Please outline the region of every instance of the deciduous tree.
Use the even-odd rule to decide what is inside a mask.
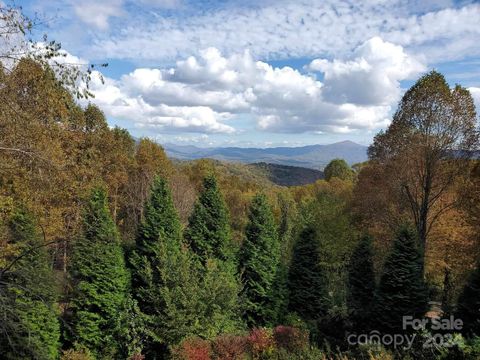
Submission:
[[[437,219],[447,210],[456,205],[456,199],[452,201],[441,201],[443,196],[452,186],[457,178],[466,175],[468,159],[478,146],[478,132],[476,126],[476,114],[474,102],[468,90],[458,85],[451,89],[443,76],[434,70],[419,79],[404,95],[389,127],[385,132],[380,132],[368,150],[370,160],[382,165],[383,169],[394,174],[397,180],[392,182],[391,186],[396,187],[400,196],[408,205],[411,218],[417,230],[421,254],[424,256],[428,236]]]

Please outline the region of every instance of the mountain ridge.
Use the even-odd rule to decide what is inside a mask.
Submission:
[[[210,158],[218,160],[246,163],[267,163],[291,166],[304,167],[318,170],[322,170],[330,161],[336,158],[341,158],[351,165],[355,163],[362,162],[367,160],[367,146],[361,145],[349,140],[323,145],[320,144],[297,147],[244,148],[240,147],[218,147],[204,148],[193,145],[179,145],[167,143],[163,145],[168,156],[183,160],[193,160],[203,158]]]

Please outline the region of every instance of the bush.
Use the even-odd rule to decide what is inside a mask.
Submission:
[[[272,333],[270,329],[260,328],[254,328],[250,333],[247,339],[248,343],[248,347],[253,359],[261,359],[268,358],[268,356],[272,354],[275,348],[275,342],[273,338]]]
[[[470,339],[466,339],[460,334],[454,334],[453,339],[453,346],[444,350],[447,350],[439,358],[443,360],[462,360],[460,359],[469,360],[480,359],[480,337],[474,337]]]
[[[247,345],[247,341],[246,337],[242,336],[234,335],[223,335],[216,338],[213,344],[213,348],[214,358],[220,360],[237,360],[246,358]]]
[[[299,351],[293,353],[286,350],[282,348],[278,349],[266,359],[277,360],[331,360],[326,357],[322,351],[317,348],[313,347],[311,348],[307,347]],[[336,360],[342,360],[341,358],[335,359]]]
[[[273,331],[273,336],[276,344],[278,348],[282,348],[290,352],[296,352],[307,347],[309,343],[309,337],[308,332],[294,327],[281,325],[276,327]]]
[[[61,360],[94,360],[94,359],[88,350],[84,349],[78,350],[73,349],[69,349],[62,352]]]
[[[172,355],[173,359],[180,360],[211,360],[211,346],[209,342],[200,338],[195,337],[193,338],[189,338],[185,340],[172,350]]]
[[[134,353],[136,354],[131,355],[128,360],[145,360],[145,355],[143,355],[139,353]]]

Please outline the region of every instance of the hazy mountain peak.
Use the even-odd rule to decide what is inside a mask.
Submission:
[[[209,158],[234,162],[252,163],[261,162],[318,169],[323,169],[332,159],[341,158],[351,164],[362,162],[367,160],[367,147],[348,140],[326,145],[312,145],[296,147],[287,147],[253,148],[228,147],[202,148],[191,145],[185,145],[165,144],[164,147],[167,153],[170,157],[187,160],[203,158]]]

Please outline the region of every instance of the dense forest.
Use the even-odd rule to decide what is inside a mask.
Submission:
[[[52,42],[41,51],[19,50],[14,43],[1,49],[0,96],[0,358],[84,360],[103,359],[404,359],[478,359],[480,355],[480,205],[480,162],[472,157],[479,145],[476,110],[469,91],[458,85],[451,89],[443,75],[433,70],[423,76],[403,95],[389,127],[377,135],[369,149],[369,161],[350,167],[341,159],[334,160],[324,169],[324,178],[303,186],[280,186],[273,183],[266,164],[260,168],[205,159],[185,162],[169,160],[161,146],[148,138],[134,139],[125,129],[110,127],[101,109],[91,104],[82,106],[77,98],[90,98],[87,86],[91,73],[54,60],[60,53],[59,45]],[[4,33],[22,35],[33,25],[15,9],[1,8]],[[405,326],[405,318],[427,321],[424,326]],[[447,326],[435,327],[441,321]]]

